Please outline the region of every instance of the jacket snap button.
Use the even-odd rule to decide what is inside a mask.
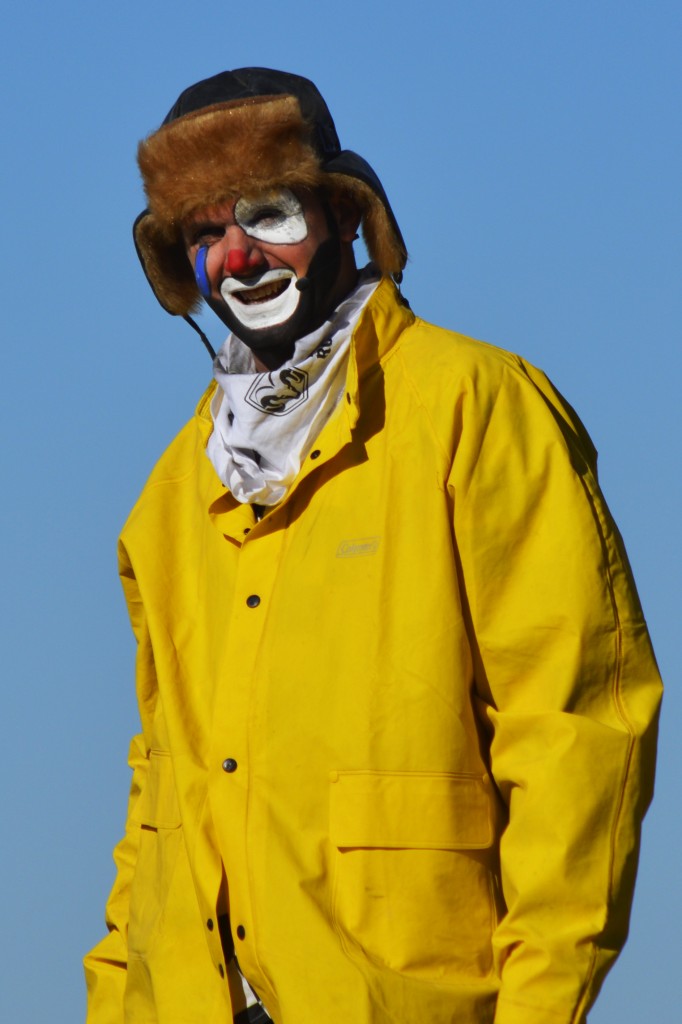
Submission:
[[[214,927],[214,923],[212,919],[209,918],[207,921],[207,927],[209,931],[212,931]]]
[[[317,450],[312,451],[310,455],[311,460],[312,459],[316,459],[320,456],[321,452],[319,449],[315,449]]]
[[[226,758],[222,763],[223,770],[227,773],[232,773],[236,771],[237,767],[237,761],[232,758]]]
[[[241,940],[243,940],[244,939],[246,934],[245,929],[242,925],[239,925],[236,930],[237,937]]]
[[[218,970],[221,978],[224,978],[225,974],[224,969],[222,963],[218,965]]]
[[[249,595],[246,600],[246,603],[249,608],[256,608],[260,603],[260,597],[255,594]]]

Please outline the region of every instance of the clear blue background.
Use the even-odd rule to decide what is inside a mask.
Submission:
[[[136,263],[129,226],[142,204],[134,157],[136,141],[158,125],[182,87],[225,68],[259,64],[297,71],[314,79],[330,103],[343,143],[370,158],[383,180],[412,253],[404,288],[415,309],[428,319],[520,352],[544,368],[579,411],[599,448],[602,485],[627,542],[667,688],[657,795],[646,826],[631,938],[591,1017],[591,1024],[679,1021],[680,943],[680,700],[677,651],[680,629],[680,325],[682,12],[678,2],[474,0],[463,2],[378,3],[367,0],[207,5],[155,0],[106,4],[28,2],[4,16],[1,46],[2,353],[1,385],[2,575],[2,966],[0,1020],[9,1024],[74,1024],[85,1013],[80,957],[103,933],[103,903],[114,876],[110,852],[122,828],[128,780],[127,742],[136,729],[132,642],[116,577],[115,540],[128,511],[160,451],[191,412],[211,372],[205,352],[190,330],[158,308]],[[222,341],[220,326],[207,323],[214,341]]]

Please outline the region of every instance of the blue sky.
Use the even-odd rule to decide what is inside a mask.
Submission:
[[[85,1013],[80,957],[103,933],[103,904],[114,876],[110,852],[122,828],[128,779],[125,761],[129,736],[136,730],[132,641],[116,576],[115,545],[118,532],[157,456],[191,412],[211,373],[205,352],[190,330],[158,308],[137,264],[129,228],[142,203],[134,157],[137,140],[157,126],[183,87],[225,68],[257,64],[300,72],[317,82],[333,111],[343,144],[369,158],[384,182],[411,253],[403,290],[420,316],[521,353],[544,369],[581,414],[600,452],[601,483],[627,544],[667,688],[657,792],[646,826],[631,938],[590,1019],[591,1024],[675,1020],[682,903],[678,865],[681,751],[676,733],[682,709],[676,653],[680,598],[680,406],[682,171],[679,106],[682,8],[673,2],[494,0],[380,4],[367,0],[207,6],[140,0],[103,6],[29,1],[5,17],[1,47],[3,244],[1,250],[3,327],[2,416],[2,645],[4,672],[2,898],[4,932],[0,1019],[15,1024],[71,1024]],[[204,320],[214,342],[222,341],[221,325]]]

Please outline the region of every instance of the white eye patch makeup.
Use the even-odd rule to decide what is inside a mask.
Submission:
[[[247,235],[260,241],[271,244],[298,244],[307,238],[308,229],[301,203],[297,197],[288,189],[280,189],[253,199],[239,198],[234,207],[234,220]]]

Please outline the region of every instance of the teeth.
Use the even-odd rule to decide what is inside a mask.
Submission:
[[[266,271],[262,274],[247,281],[229,276],[224,279],[219,287],[221,295],[239,322],[245,327],[251,330],[262,330],[270,328],[287,320],[297,308],[300,300],[300,293],[291,283],[296,280],[293,272],[285,267]]]
[[[282,294],[289,284],[289,279],[281,281],[276,281],[256,288],[240,291],[234,294],[242,303],[249,305],[266,301]]]

